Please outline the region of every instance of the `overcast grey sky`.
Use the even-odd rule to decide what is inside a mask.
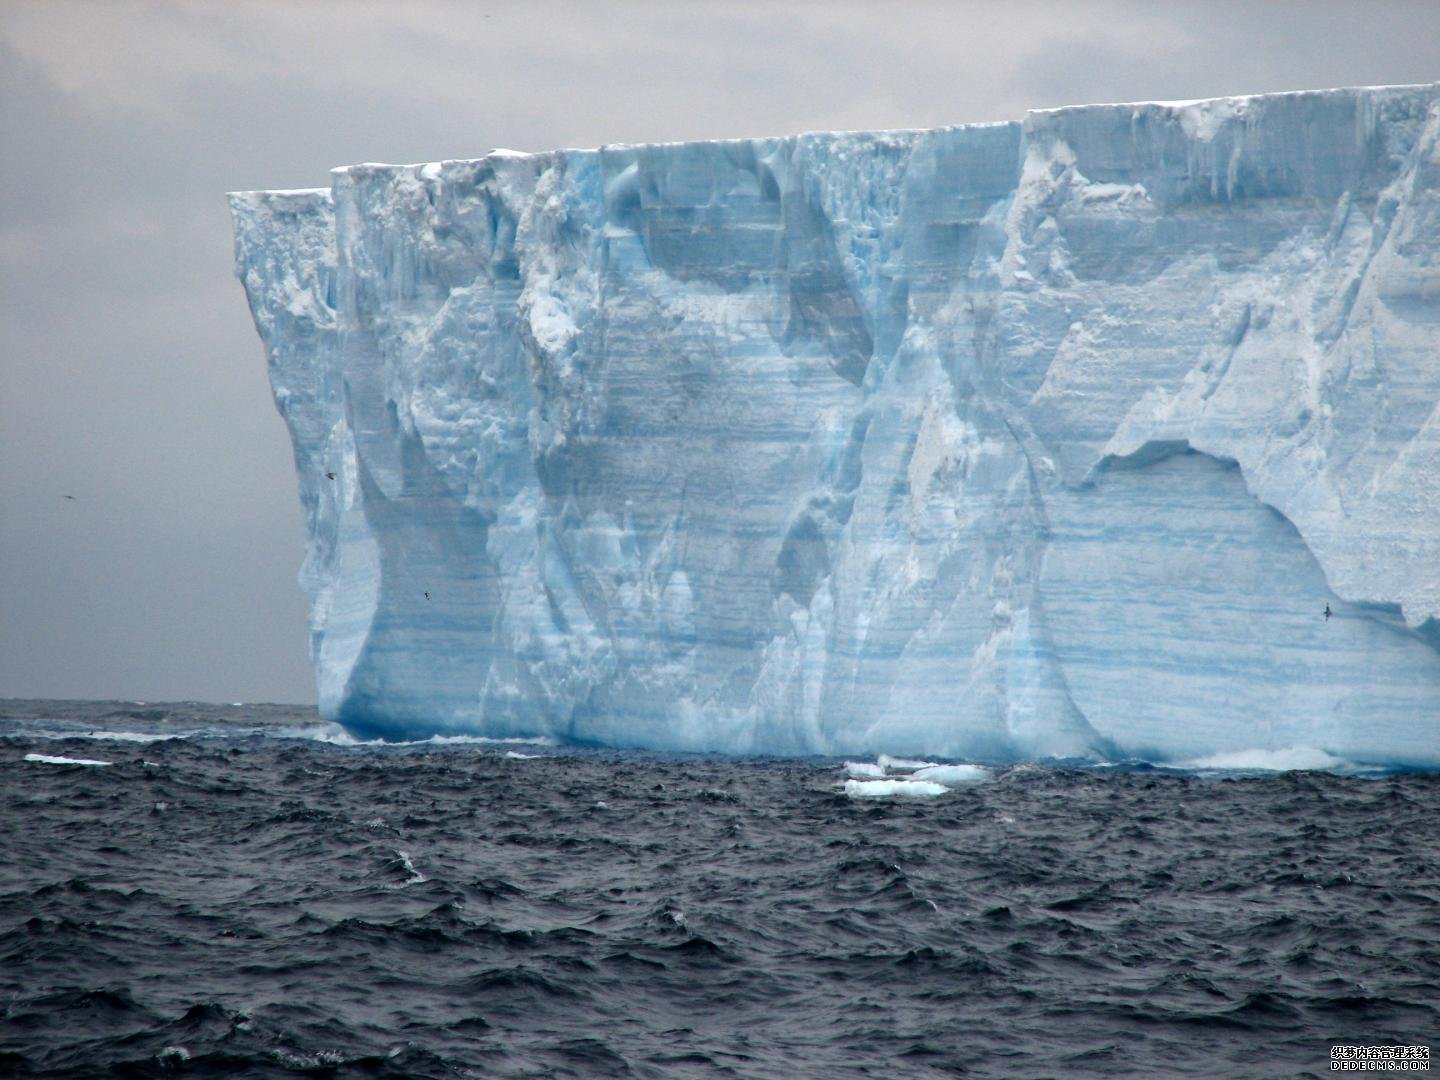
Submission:
[[[0,0],[0,657],[0,696],[313,701],[303,600],[295,581],[303,544],[288,438],[269,397],[263,353],[233,271],[225,190],[324,185],[332,165],[477,156],[498,145],[529,150],[607,143],[778,134],[825,128],[913,127],[1021,117],[1027,108],[1086,102],[1189,98],[1261,91],[1440,80],[1440,4],[1431,2],[1185,3],[594,3],[23,3]]]

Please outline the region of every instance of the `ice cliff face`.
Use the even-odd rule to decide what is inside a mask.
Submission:
[[[364,733],[403,736],[446,730],[730,752],[911,753],[1000,759],[1129,754],[1167,761],[1253,748],[1312,747],[1355,760],[1440,765],[1440,85],[1038,111],[1019,124],[516,154],[409,167],[365,165],[334,171],[331,190],[233,195],[238,269],[268,351],[275,398],[292,434],[309,543],[303,569],[322,712]]]

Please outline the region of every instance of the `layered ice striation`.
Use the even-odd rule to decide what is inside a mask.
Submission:
[[[489,155],[420,166],[361,165],[334,171],[330,190],[234,194],[238,270],[267,350],[275,399],[292,435],[307,527],[306,588],[321,711],[366,737],[465,732],[671,749],[1014,759],[1100,755],[1182,760],[1297,747],[1356,761],[1440,764],[1440,85],[1036,111],[1019,124]]]

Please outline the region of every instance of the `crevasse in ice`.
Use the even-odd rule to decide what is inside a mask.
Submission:
[[[1440,765],[1440,85],[1043,110],[1016,124],[520,153],[416,166],[361,165],[334,171],[330,190],[234,194],[238,270],[267,350],[275,398],[292,434],[308,542],[303,571],[321,710],[362,735],[543,735],[602,744],[767,753],[897,753],[999,760],[1077,755],[1183,760],[1300,746],[1351,760]]]

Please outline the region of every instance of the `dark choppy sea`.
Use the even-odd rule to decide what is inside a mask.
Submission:
[[[857,799],[844,795],[838,762],[696,758],[476,742],[354,746],[298,707],[0,701],[0,1076],[459,1076],[1328,1076],[1332,1044],[1432,1044],[1440,1030],[1440,776],[1182,773],[1140,768],[1007,767],[937,798]]]

